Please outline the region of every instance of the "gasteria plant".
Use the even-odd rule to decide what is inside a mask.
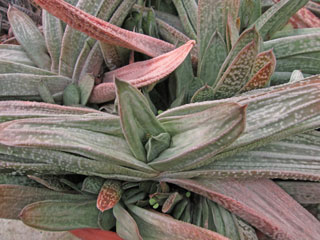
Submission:
[[[60,25],[60,42],[50,41],[55,35],[44,30],[46,41],[42,41],[41,54],[34,55],[33,46],[28,39],[40,33],[23,14],[12,8],[9,13],[16,36],[22,46],[19,50],[28,54],[37,68],[9,61],[0,79],[5,87],[0,94],[5,101],[0,101],[0,218],[20,218],[25,224],[42,229],[55,231],[85,228],[115,229],[121,239],[264,239],[264,234],[274,239],[320,239],[319,221],[299,204],[319,204],[318,183],[293,181],[274,183],[271,178],[319,181],[319,134],[314,129],[319,128],[320,108],[320,76],[303,79],[300,72],[294,72],[289,83],[252,91],[267,84],[275,67],[275,58],[271,49],[273,47],[276,57],[282,51],[278,39],[261,42],[275,35],[292,15],[308,1],[283,0],[262,15],[258,13],[245,20],[243,12],[249,1],[224,0],[216,1],[165,1],[160,9],[171,9],[175,6],[190,39],[177,30],[154,18],[159,24],[159,33],[187,43],[174,50],[174,45],[152,37],[122,29],[92,16],[61,0],[35,0],[39,5],[71,26],[104,43],[96,42],[95,53],[103,51],[109,70],[121,55],[116,45],[144,53],[154,58],[111,70],[94,86],[94,78],[87,75],[90,71],[86,67],[81,76],[75,66],[84,60],[91,67],[93,57],[86,48],[96,41],[67,27],[64,32],[59,20],[50,15],[45,15],[55,23],[51,27]],[[173,106],[183,105],[155,115],[150,100],[136,88],[153,84],[173,71],[182,63],[175,73],[176,88]],[[49,102],[59,98],[53,94],[62,92],[65,105],[86,105],[88,99],[95,104],[112,100],[117,96],[118,116],[88,108],[23,101],[8,101],[12,98],[42,99]],[[278,38],[297,55],[317,50],[318,44],[313,41],[319,35],[313,34],[305,40],[298,38]],[[113,6],[111,13],[129,12],[131,6],[121,8],[120,1],[102,1],[95,4],[95,14],[104,6]],[[67,39],[82,39],[73,52]],[[30,80],[27,91],[17,88],[25,79]],[[183,62],[195,44],[194,39],[198,43],[191,53],[192,57]],[[302,40],[314,45],[310,50],[307,44],[300,46]],[[84,8],[85,1],[80,0],[76,6]],[[195,77],[191,67],[197,66]],[[24,29],[34,29],[31,35]],[[261,9],[258,4],[252,9]],[[190,100],[197,103],[185,104]],[[141,4],[134,7],[141,10]]]

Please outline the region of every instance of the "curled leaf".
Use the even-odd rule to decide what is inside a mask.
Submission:
[[[149,60],[140,62],[133,63],[124,67],[115,70],[107,73],[104,77],[104,83],[100,84],[94,88],[89,102],[96,103],[100,103],[109,101],[115,99],[115,87],[113,81],[112,83],[114,77],[118,78],[124,81],[130,82],[133,86],[138,87],[142,87],[154,83],[174,71],[184,60],[187,56],[194,45],[196,41],[190,40],[185,44],[178,48],[170,52]]]

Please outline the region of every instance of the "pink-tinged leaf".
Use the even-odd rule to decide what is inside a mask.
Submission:
[[[51,14],[65,22],[72,27],[98,40],[111,44],[127,48],[144,53],[152,57],[158,56],[174,49],[174,45],[168,43],[158,39],[145,35],[126,30],[104,21],[89,14],[73,6],[62,0],[35,0],[36,3]]]
[[[138,225],[141,235],[145,239],[152,239],[157,240],[170,239],[181,240],[190,239],[213,240],[227,240],[229,239],[215,232],[196,226],[192,224],[176,220],[169,216],[168,215],[148,210],[132,205],[128,205],[129,210]]]
[[[197,179],[166,179],[166,181],[176,184],[189,190],[202,195],[216,202],[237,215],[253,226],[260,230],[260,231],[276,240],[320,239],[320,222],[271,180],[265,179],[249,179],[243,180],[225,179],[221,180],[203,179],[199,178]]]
[[[310,11],[308,9],[304,8],[301,8],[296,14],[290,18],[290,21],[289,21],[294,28],[316,28],[320,27],[320,19]]]
[[[172,72],[182,63],[187,56],[194,45],[196,41],[190,40],[185,44],[178,48],[172,51],[162,55],[149,60],[140,62],[136,62],[126,66],[107,73],[105,74],[104,79],[104,83],[97,85],[93,90],[90,100],[90,102],[95,103],[100,103],[109,101],[115,99],[115,86],[113,82],[114,77],[129,82],[136,87],[142,87],[154,83],[158,81]]]
[[[275,68],[275,63],[276,61],[274,57],[274,61],[270,61],[257,72],[252,76],[252,77],[240,91],[239,90],[240,93],[256,89],[262,88],[266,86],[270,80],[271,76],[274,72]]]
[[[114,180],[106,180],[103,185],[99,193],[97,200],[97,208],[102,212],[103,212],[112,208],[118,203],[121,198],[122,194],[121,182]]]
[[[271,49],[266,51],[265,51],[258,54],[256,59],[255,60],[254,66],[253,66],[251,74],[252,76],[255,74],[262,68],[270,62],[271,62],[274,68],[275,68],[276,60],[276,58],[273,52],[273,49]]]
[[[123,240],[114,232],[108,231],[104,231],[99,229],[87,228],[83,229],[79,229],[68,231],[71,233],[76,236],[82,240]]]

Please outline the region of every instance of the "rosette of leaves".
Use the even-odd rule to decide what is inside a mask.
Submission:
[[[26,224],[46,230],[64,230],[85,227],[109,229],[116,225],[116,231],[123,239],[200,239],[251,239],[258,239],[256,235],[244,221],[274,239],[319,239],[319,222],[269,178],[319,181],[318,163],[319,134],[312,130],[319,127],[319,76],[301,80],[301,76],[294,76],[289,84],[252,91],[229,99],[190,104],[169,110],[155,116],[150,108],[148,100],[135,88],[125,81],[116,80],[119,117],[87,108],[69,107],[41,103],[14,101],[1,101],[0,126],[1,174],[3,180],[0,189],[5,197],[1,204],[1,217],[21,218]],[[82,13],[82,17],[93,24],[84,29],[98,38],[106,37],[89,29],[104,29],[98,20]],[[54,12],[54,7],[62,1],[37,1]],[[154,50],[135,45],[131,48],[155,56]],[[90,176],[83,180],[64,180],[71,174]],[[290,188],[282,185],[287,192],[300,201]],[[154,212],[151,208],[160,210],[169,208],[166,214]],[[52,190],[39,191],[38,183]],[[73,189],[83,194],[69,193]],[[110,89],[110,83],[105,83],[106,89]],[[168,54],[169,60],[177,56]],[[154,76],[159,73],[153,68]],[[151,184],[150,180],[161,183]],[[239,220],[234,214],[244,220]]]
[[[244,221],[275,239],[317,238],[318,221],[279,187],[269,179],[296,179],[318,181],[320,177],[318,169],[319,134],[311,130],[319,127],[319,76],[287,84],[250,92],[245,95],[224,100],[190,104],[166,111],[158,116],[154,116],[145,97],[135,88],[126,82],[116,81],[119,104],[119,117],[91,109],[61,106],[43,103],[8,101],[1,102],[0,132],[1,160],[3,183],[0,188],[6,198],[1,202],[1,217],[20,218],[28,225],[48,230],[64,230],[85,227],[109,229],[116,225],[117,233],[125,239],[143,238],[170,239],[185,238],[193,232],[192,239],[199,235],[205,239],[225,239],[219,233],[233,239],[245,239],[246,230],[257,239],[255,234]],[[80,183],[60,180],[71,174],[93,176]],[[32,175],[36,181],[52,191],[35,188],[34,181],[32,188],[26,175]],[[147,210],[153,208],[173,208],[162,214]],[[88,195],[69,193],[70,187]],[[152,186],[151,180],[161,182],[160,186]],[[12,205],[14,194],[21,197]],[[237,218],[222,207],[226,208],[243,220]],[[192,194],[191,200],[186,195],[187,191]],[[46,180],[46,175],[50,175],[53,179]],[[62,187],[57,184],[61,182],[67,186]],[[83,221],[84,214],[90,216]],[[170,219],[169,214],[178,220]],[[304,225],[304,231],[298,230]]]

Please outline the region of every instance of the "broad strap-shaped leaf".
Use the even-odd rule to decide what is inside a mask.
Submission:
[[[197,76],[210,86],[215,85],[216,80],[217,82],[217,77],[220,69],[227,56],[227,48],[226,44],[221,35],[219,32],[215,31],[212,35],[202,56],[203,57],[199,59],[198,63]]]
[[[97,200],[97,208],[102,212],[103,212],[112,208],[118,203],[121,198],[122,194],[121,182],[120,181],[112,180],[106,180],[102,186],[99,193]]]
[[[144,163],[134,158],[125,140],[122,136],[117,136],[106,133],[96,132],[89,129],[81,129],[76,126],[70,127],[65,126],[63,122],[59,121],[48,122],[37,119],[24,119],[2,123],[0,129],[0,143],[6,146],[20,146],[45,149],[65,152],[74,154],[104,162],[106,165],[111,164],[116,164],[147,172],[155,172]],[[119,148],[121,148],[121,152],[119,152]],[[113,131],[112,127],[110,130]]]
[[[169,147],[171,138],[150,108],[146,99],[137,89],[126,82],[120,81],[116,79],[115,83],[117,87],[117,93],[119,101],[118,110],[124,135],[132,153],[139,160],[145,162],[150,162],[164,150]],[[154,147],[146,148],[146,144],[151,143],[153,138],[156,142],[160,135],[164,135],[163,141],[157,142],[160,144]]]
[[[302,204],[319,204],[320,202],[320,183],[318,182],[312,182],[292,181],[276,181],[277,184],[292,197],[298,202]]]
[[[115,98],[115,87],[113,81],[115,77],[128,82],[136,87],[142,87],[154,83],[158,81],[172,72],[182,63],[189,53],[196,41],[191,40],[182,46],[170,52],[149,60],[134,63],[107,73],[105,74],[104,79],[104,83],[97,85],[93,90],[90,100],[90,102],[95,103],[100,103],[112,100]]]
[[[1,198],[0,207],[0,214],[1,218],[17,219],[20,212],[25,206],[31,203],[39,201],[47,200],[51,199],[52,200],[79,201],[87,201],[93,198],[87,195],[69,194],[61,193],[41,188],[36,188],[24,186],[12,185],[0,185],[0,194]]]
[[[124,239],[141,240],[142,240],[137,224],[133,218],[123,206],[119,202],[113,209],[113,214],[115,217],[117,221],[116,222],[116,230],[118,235]]]
[[[84,12],[61,0],[35,0],[35,2],[50,13],[59,18],[75,29],[79,30],[96,39],[102,41],[141,52],[153,57],[158,56],[164,53],[172,50],[174,46],[161,40],[141,34],[128,31],[115,26]]]
[[[249,80],[241,90],[239,91],[240,93],[256,89],[265,87],[269,82],[272,74],[273,74],[276,66],[276,60],[275,55],[274,55],[272,50],[269,50],[258,54],[252,69],[251,73],[251,77]]]
[[[214,95],[215,99],[228,98],[233,96],[246,84],[249,79],[251,71],[258,53],[258,47],[257,42],[252,41],[252,42],[245,46],[234,59],[221,78],[217,83],[214,89]]]
[[[196,226],[191,224],[176,220],[164,214],[159,213],[154,211],[144,209],[133,205],[129,205],[128,208],[139,228],[142,238],[149,239],[171,239],[173,238],[179,240],[185,239],[189,239],[218,240],[227,240],[227,238],[219,234],[209,230],[202,228]]]
[[[23,223],[29,226],[40,229],[44,230],[53,231],[63,231],[81,228],[98,228],[98,219],[99,211],[95,205],[95,201],[70,201],[48,200],[44,200],[46,201],[41,201],[30,204],[23,208],[19,216]],[[115,224],[115,219],[113,215],[111,210],[103,213],[107,215],[108,221],[104,222],[108,225],[103,227],[106,229],[111,229]]]
[[[306,54],[299,54],[297,55],[278,59],[277,62],[276,71],[279,72],[292,72],[297,69],[301,70],[304,74],[309,74],[314,75],[319,73],[318,68],[318,67],[320,63],[320,58],[316,57],[309,57],[304,55]]]
[[[196,113],[188,113],[188,105],[182,107],[187,113],[179,116],[159,117],[160,122],[162,123],[165,129],[172,136],[172,143],[168,149],[161,153],[159,157],[149,164],[152,168],[164,171],[165,170],[180,170],[193,168],[197,166],[203,165],[213,156],[221,151],[233,141],[238,138],[243,131],[245,126],[246,107],[242,107],[235,103],[217,104],[204,109],[198,109]]]
[[[316,239],[320,237],[320,224],[318,220],[273,182],[267,179],[227,180],[229,179],[218,180],[214,180],[198,178],[193,180],[179,179],[170,179],[169,182],[176,184],[182,187],[204,196],[220,204],[227,209],[240,217],[250,224],[258,229],[265,234],[277,240],[312,239]]]
[[[94,239],[97,240],[106,240],[104,239],[113,240],[124,240],[118,236],[115,232],[111,231],[106,231],[98,229],[86,228],[83,229],[79,229],[71,230],[70,232],[74,235],[82,239],[83,240],[92,240],[92,236],[94,236]]]
[[[227,24],[226,27],[227,27],[226,32],[226,41],[228,50],[229,50],[234,46],[237,41],[239,37],[239,30],[237,24],[240,20],[238,19],[234,20],[230,14],[228,14]]]
[[[57,18],[53,16],[46,11],[44,10],[42,13],[43,31],[45,38],[47,48],[51,58],[51,71],[58,73],[59,67],[59,61],[61,49],[61,45],[64,31],[63,29],[62,22]]]
[[[20,11],[13,7],[10,7],[8,11],[8,18],[16,38],[23,47],[27,54],[39,68],[50,70],[51,64],[51,60],[47,52],[46,44],[43,36],[33,21],[24,13]]]
[[[292,36],[280,38],[264,42],[263,46],[265,50],[268,50],[272,48],[277,59],[284,58],[297,55],[298,54],[305,54],[320,51],[320,43],[319,45],[320,37],[320,33],[313,33],[309,34],[295,36]]]
[[[302,180],[319,181],[320,179],[320,153],[319,149],[320,145],[319,140],[319,133],[315,131],[297,135],[282,140],[274,142],[252,150],[236,154],[229,157],[222,157],[207,165],[192,171],[177,173],[164,174],[171,178],[191,178],[199,176],[216,179],[229,177],[236,178],[261,178],[296,179]]]
[[[6,184],[7,185],[17,185],[31,187],[39,187],[40,185],[35,181],[31,179],[27,176],[21,175],[14,175],[5,173],[1,173],[0,176],[0,184],[2,185]]]
[[[76,107],[70,107],[51,104],[37,102],[21,101],[0,101],[0,122],[11,120],[24,118],[55,117],[58,115],[82,115],[90,113],[99,113],[99,111],[93,109]],[[106,116],[111,116],[107,114]]]
[[[21,45],[1,44],[0,47],[0,57],[1,61],[6,61],[23,64],[26,65],[36,67],[35,63],[27,56],[27,54]]]
[[[17,99],[27,99],[31,100],[35,99],[39,99],[38,85],[41,80],[45,83],[52,94],[55,94],[63,91],[68,84],[71,83],[71,79],[63,76],[55,75],[39,75],[20,73],[9,73],[7,74],[0,74],[0,82],[1,86],[0,91],[0,98],[8,99],[12,98]]]
[[[276,4],[274,5],[263,14],[253,23],[263,38],[264,39],[269,39],[272,34],[279,30],[287,23],[291,16],[295,13],[301,8],[309,1],[307,0],[283,0]]]
[[[21,73],[39,75],[55,75],[54,73],[49,71],[45,70],[35,67],[24,64],[17,62],[13,61],[1,60],[1,56],[0,59],[0,74],[17,73]]]

